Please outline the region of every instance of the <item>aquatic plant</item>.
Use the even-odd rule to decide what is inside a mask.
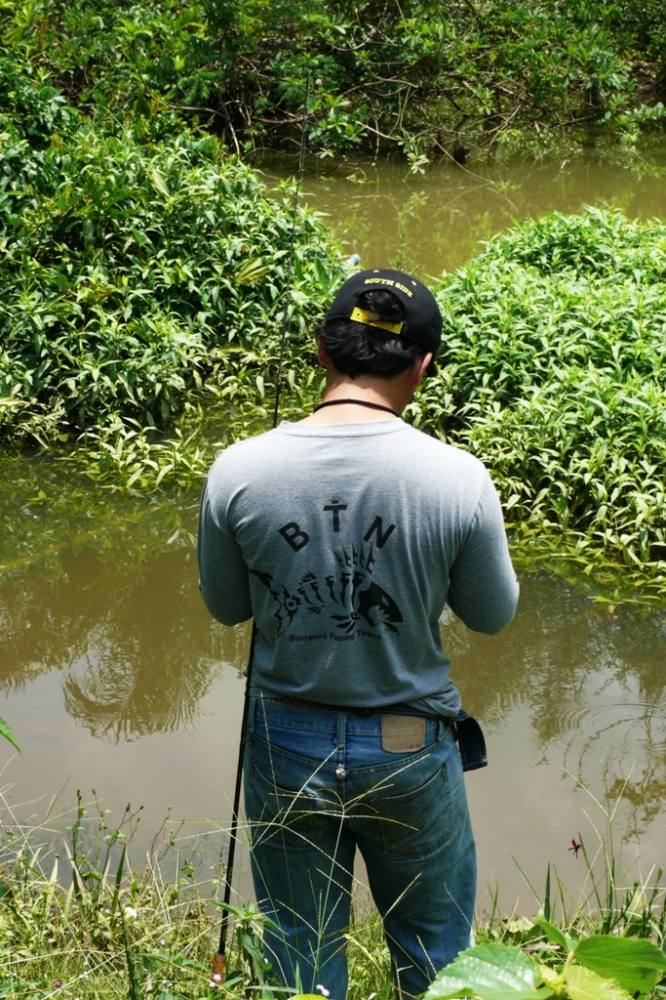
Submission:
[[[268,196],[257,175],[235,159],[225,156],[217,139],[185,132],[156,146],[138,140],[128,131],[107,132],[78,120],[60,132],[34,138],[22,110],[28,93],[39,107],[38,121],[54,105],[52,119],[63,114],[60,99],[51,88],[31,89],[16,87],[10,112],[0,117],[8,141],[0,148],[2,255],[0,259],[0,444],[47,446],[73,440],[87,432],[114,454],[141,432],[153,443],[163,430],[172,429],[194,395],[206,406],[214,399],[233,399],[238,386],[248,382],[260,394],[267,360],[276,355],[287,311],[293,336],[311,324],[339,271],[331,244],[313,213]]]
[[[590,209],[577,216],[552,215],[520,225],[491,241],[483,253],[442,282],[437,293],[445,316],[439,376],[427,382],[409,412],[417,426],[472,450],[490,466],[516,536],[567,556],[585,572],[599,578],[614,564],[638,571],[660,592],[666,580],[666,496],[662,472],[666,465],[666,225],[660,222],[631,222],[621,212]]]

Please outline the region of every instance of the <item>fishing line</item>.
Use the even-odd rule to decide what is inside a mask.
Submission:
[[[229,844],[225,873],[219,946],[214,957],[211,984],[212,988],[220,987],[224,982],[231,893],[238,827],[239,810],[250,698],[251,677],[257,633],[256,622],[253,620],[246,676],[243,710],[241,725]],[[309,72],[306,82],[302,119],[297,177],[291,208],[292,221],[286,277],[287,300],[284,311],[275,383],[275,400],[272,427],[277,427],[281,391],[284,355],[288,327],[291,321],[292,309],[291,295],[294,271],[295,242],[297,232],[298,210],[304,175],[304,171],[311,77]]]
[[[300,141],[297,180],[294,190],[291,213],[292,217],[292,225],[290,237],[286,285],[289,297],[285,307],[285,313],[282,328],[276,377],[275,398],[273,417],[273,429],[277,426],[282,380],[284,353],[287,330],[291,320],[292,310],[291,296],[294,270],[294,251],[297,226],[297,220],[298,208],[303,181],[307,133],[306,129],[309,104],[311,74],[307,74]]]

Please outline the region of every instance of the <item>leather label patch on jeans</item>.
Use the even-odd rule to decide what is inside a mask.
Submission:
[[[416,716],[398,715],[381,715],[381,734],[382,750],[389,752],[396,752],[415,751],[421,749],[425,746],[425,718]]]

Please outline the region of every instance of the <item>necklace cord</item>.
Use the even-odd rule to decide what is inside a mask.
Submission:
[[[376,410],[383,411],[390,413],[397,417],[401,416],[397,411],[387,405],[377,403],[372,401],[350,398],[342,398],[333,400],[325,401],[319,404],[315,407],[313,412],[316,412],[324,408],[338,405],[351,404],[365,407]]]

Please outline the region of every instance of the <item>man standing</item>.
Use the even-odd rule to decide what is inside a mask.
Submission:
[[[255,617],[256,630],[244,778],[253,875],[259,905],[278,927],[266,933],[267,956],[280,980],[311,993],[321,983],[335,1000],[344,1000],[348,986],[344,936],[349,926],[355,849],[365,860],[370,888],[383,922],[399,994],[420,995],[443,966],[469,943],[475,896],[476,864],[461,765],[463,711],[441,640],[438,621],[446,603],[471,629],[494,634],[512,620],[518,596],[498,499],[484,466],[472,456],[415,430],[399,418],[425,375],[432,374],[443,322],[434,296],[419,281],[394,269],[377,269],[352,275],[338,292],[318,334],[318,356],[327,373],[324,399],[311,415],[230,447],[212,465],[202,499],[199,538],[200,586],[209,611],[227,625]]]

